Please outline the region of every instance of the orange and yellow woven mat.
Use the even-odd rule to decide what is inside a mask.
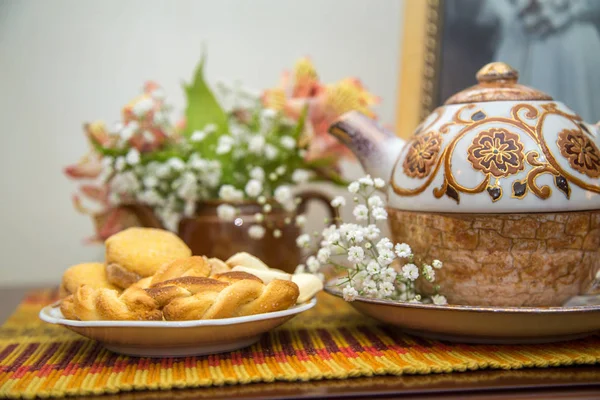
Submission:
[[[454,344],[412,337],[360,315],[341,300],[322,294],[315,308],[298,316],[274,331],[264,335],[260,342],[248,349],[215,355],[170,359],[137,358],[118,355],[105,350],[98,344],[61,327],[41,322],[37,316],[40,309],[55,299],[55,292],[48,290],[30,294],[6,323],[0,329],[0,397],[24,397],[104,394],[135,390],[203,387],[258,382],[319,380],[378,375],[426,374],[491,368],[510,369],[600,363],[600,336],[557,344],[511,346]]]

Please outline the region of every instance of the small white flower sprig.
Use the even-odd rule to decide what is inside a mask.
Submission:
[[[388,237],[381,237],[381,232],[376,223],[388,219],[382,198],[375,192],[385,187],[385,182],[378,178],[373,179],[368,175],[348,185],[348,191],[354,195],[354,204],[353,215],[358,223],[342,223],[338,226],[331,225],[322,231],[320,246],[315,256],[309,256],[305,264],[297,266],[297,273],[306,271],[323,276],[320,272],[323,267],[330,265],[344,272],[344,276],[338,279],[338,286],[342,287],[343,298],[347,301],[353,301],[358,296],[404,302],[431,303],[438,305],[447,304],[446,298],[439,294],[439,285],[434,285],[434,294],[429,297],[419,293],[416,284],[419,278],[431,283],[435,282],[435,270],[442,268],[442,262],[434,259],[431,264],[421,263],[420,269],[409,244],[403,243],[394,244]],[[311,235],[305,234],[297,238],[297,245],[302,248],[311,249]],[[333,207],[340,208],[346,205],[345,197],[339,196],[330,202]]]

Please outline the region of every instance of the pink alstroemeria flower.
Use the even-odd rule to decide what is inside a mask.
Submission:
[[[306,107],[308,125],[300,144],[308,144],[306,159],[308,161],[325,158],[338,159],[351,156],[350,151],[336,139],[327,133],[329,126],[344,113],[353,110],[359,111],[372,118],[377,117],[370,107],[380,102],[378,98],[367,91],[358,79],[346,78],[334,84],[328,85],[323,84],[319,81],[317,73],[310,59],[302,58],[296,63],[293,73],[284,72],[279,87],[265,91],[261,98],[264,106],[283,112],[286,116],[297,120]]]

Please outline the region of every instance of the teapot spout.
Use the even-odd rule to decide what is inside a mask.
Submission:
[[[377,125],[376,122],[359,112],[355,111],[351,111],[344,114],[335,122],[329,127],[329,132],[344,144],[356,155],[366,172],[374,177],[378,177],[388,181],[391,176],[393,166],[405,142],[392,133]]]

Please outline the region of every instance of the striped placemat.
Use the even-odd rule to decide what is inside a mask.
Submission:
[[[33,292],[26,298],[13,315],[0,329],[0,397],[29,398],[39,396],[94,395],[136,390],[206,387],[230,384],[245,384],[254,382],[301,381],[380,375],[427,374],[483,369],[513,369],[596,363],[600,361],[600,336],[556,344],[510,346],[453,344],[404,335],[397,328],[385,326],[359,314],[341,300],[322,293],[317,307],[300,315],[276,330],[264,335],[260,342],[246,349],[217,355],[180,358],[139,358],[117,355],[106,350],[99,345],[64,328],[42,322],[37,317],[39,310],[57,297],[53,290]]]

